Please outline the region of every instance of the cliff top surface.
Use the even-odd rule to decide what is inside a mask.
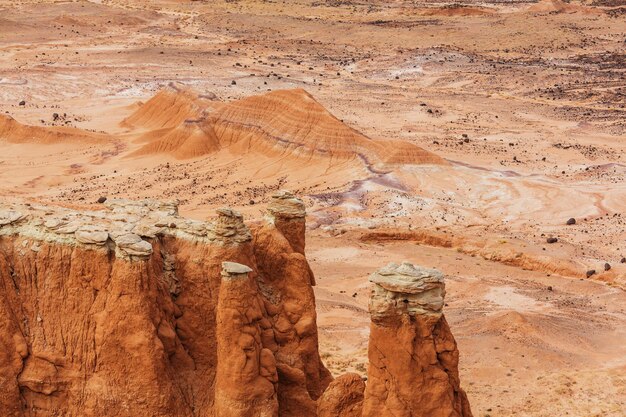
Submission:
[[[101,209],[91,210],[80,210],[62,207],[27,203],[13,203],[0,205],[0,235],[12,235],[16,234],[39,241],[106,247],[113,249],[119,257],[146,256],[152,254],[152,245],[143,238],[153,238],[160,235],[170,235],[182,238],[204,240],[208,243],[223,244],[236,244],[251,240],[250,231],[243,222],[243,215],[229,208],[216,209],[216,217],[209,221],[201,221],[181,217],[178,213],[178,201],[111,199],[103,202]],[[304,217],[305,213],[303,203],[288,191],[280,191],[276,196],[270,210],[273,215],[291,217]]]

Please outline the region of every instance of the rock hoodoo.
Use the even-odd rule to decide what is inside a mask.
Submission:
[[[304,238],[306,225],[305,222],[305,206],[301,200],[288,191],[280,191],[271,197],[272,198],[268,207],[268,218],[287,239],[294,250],[299,253],[304,254],[305,244]]]
[[[268,208],[268,221],[252,229],[255,243],[254,254],[257,261],[259,276],[258,280],[260,291],[267,301],[266,309],[273,325],[273,338],[269,338],[266,345],[275,352],[278,374],[279,416],[315,416],[318,399],[332,380],[330,373],[321,362],[318,353],[318,341],[314,291],[312,287],[315,283],[315,278],[304,254],[305,211],[303,203],[289,192],[281,191],[274,196]]]
[[[263,347],[261,337],[263,314],[256,286],[249,276],[252,271],[248,266],[230,262],[222,262],[222,278],[218,298],[216,331],[217,343],[217,360],[215,404],[216,415],[222,417],[271,417],[278,416],[278,405],[275,384],[278,380],[274,355],[272,351]]]
[[[408,263],[397,264],[391,263],[370,276],[370,280],[374,285],[370,300],[371,328],[368,352],[369,359],[368,380],[363,408],[363,417],[428,417],[449,416],[468,417],[472,415],[466,395],[460,387],[458,371],[459,352],[442,311],[445,292],[443,276],[439,271],[418,267]]]

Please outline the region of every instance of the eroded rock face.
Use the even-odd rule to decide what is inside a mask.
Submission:
[[[273,351],[263,347],[261,336],[262,327],[261,322],[264,318],[262,306],[263,301],[259,297],[256,284],[248,274],[254,271],[245,265],[229,262],[222,262],[222,280],[218,297],[217,320],[217,363],[215,405],[216,415],[223,417],[278,417],[278,404],[275,385],[278,379]]]
[[[441,317],[445,294],[445,287],[443,274],[437,270],[418,267],[406,262],[400,265],[392,263],[371,274],[369,280],[374,284],[369,309],[373,320],[383,319],[387,317],[400,316],[406,314],[412,316],[420,315],[425,318],[432,317],[437,319]]]
[[[363,408],[363,417],[432,417],[449,416],[468,417],[472,415],[466,395],[460,387],[458,368],[459,351],[442,312],[445,290],[442,273],[405,263],[400,265],[392,263],[370,276],[370,281],[374,283],[370,303],[370,311],[372,320],[368,352],[369,361],[368,380]]]
[[[248,229],[240,214],[228,208],[218,210],[212,222],[180,218],[176,204],[151,201],[106,200],[102,210],[84,211],[25,204],[0,207],[0,408],[2,417],[170,417],[371,417],[408,417],[471,416],[468,401],[458,382],[458,349],[442,313],[445,288],[441,273],[407,264],[391,264],[372,275],[370,358],[367,387],[357,374],[342,375],[334,381],[319,357],[314,292],[314,276],[304,254],[305,211],[303,202],[287,191],[273,196],[266,221]]]
[[[361,417],[363,405],[365,387],[365,383],[360,375],[352,373],[348,373],[340,376],[333,381],[328,387],[318,402],[318,417]]]
[[[314,276],[304,255],[304,204],[288,192],[281,192],[274,197],[269,209],[270,221],[253,229],[255,257],[258,263],[260,293],[264,296],[266,310],[274,333],[267,332],[262,335],[264,345],[274,352],[279,376],[278,383],[279,413],[281,417],[311,417],[316,416],[317,401],[333,378],[321,362],[317,352],[318,340],[313,286],[315,282]]]
[[[319,358],[312,273],[304,255],[289,242],[304,242],[304,229],[291,230],[287,219],[279,228],[272,222],[257,226],[252,234],[239,214],[229,209],[218,210],[215,219],[206,222],[181,218],[175,204],[150,201],[107,200],[102,209],[90,211],[22,204],[0,207],[0,410],[3,417],[93,416],[106,417],[277,416],[315,416],[316,401],[332,379]]]

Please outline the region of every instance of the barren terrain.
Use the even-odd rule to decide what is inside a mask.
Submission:
[[[626,408],[626,60],[626,6],[623,1],[466,1],[462,3],[394,1],[23,1],[0,0],[0,199],[34,201],[73,207],[94,206],[99,197],[180,199],[182,214],[199,219],[213,218],[216,207],[231,206],[252,220],[264,215],[260,207],[276,190],[285,188],[302,197],[308,207],[307,254],[317,278],[316,296],[322,359],[335,375],[350,370],[364,375],[369,321],[367,276],[387,262],[404,260],[441,270],[448,276],[446,314],[459,345],[461,379],[476,416],[623,416]]]

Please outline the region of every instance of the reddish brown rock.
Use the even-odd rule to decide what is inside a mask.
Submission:
[[[362,413],[365,385],[365,383],[360,375],[352,373],[348,373],[336,378],[328,387],[322,396],[319,400],[318,409],[318,417],[361,417]]]
[[[317,401],[333,378],[321,362],[319,355],[314,292],[313,294],[314,276],[304,255],[304,204],[289,193],[281,192],[275,197],[270,205],[270,222],[253,229],[255,257],[257,261],[259,275],[258,279],[260,290],[264,297],[270,325],[274,333],[274,340],[268,340],[268,346],[272,345],[276,357],[279,379],[278,383],[279,411],[280,417],[312,417],[316,415]]]
[[[262,302],[257,293],[256,283],[250,279],[249,274],[253,270],[246,266],[226,261],[222,265],[222,280],[219,292],[217,314],[217,363],[215,397],[215,414],[221,417],[278,417],[278,404],[275,385],[277,381],[276,362],[272,351],[263,347],[259,322],[263,319]]]
[[[179,218],[175,203],[109,199],[95,211],[77,211],[63,208],[28,205],[0,206],[0,408],[2,416],[30,417],[67,416],[103,417],[274,416],[279,407],[281,415],[314,415],[317,399],[332,378],[319,359],[311,270],[303,254],[296,251],[273,222],[257,227],[254,238],[238,213],[228,209],[219,210],[215,221],[205,222]],[[237,262],[253,269],[244,279],[230,280],[222,276],[222,262]],[[283,233],[304,243],[304,230],[291,234],[288,228]]]
[[[468,400],[460,385],[458,370],[459,351],[442,312],[445,290],[443,276],[440,272],[414,266],[408,263],[399,265],[391,263],[369,277],[374,284],[370,300],[371,328],[368,352],[369,361],[368,380],[363,409],[363,417],[472,417]]]
[[[127,417],[244,417],[471,416],[467,400],[458,383],[458,350],[441,311],[444,293],[443,278],[438,272],[416,268],[408,264],[388,266],[372,276],[370,362],[367,389],[358,375],[344,375],[334,381],[319,357],[314,292],[314,276],[304,254],[305,212],[301,201],[288,192],[280,192],[271,200],[267,221],[248,229],[239,213],[221,208],[211,223],[180,218],[175,204],[146,201],[107,200],[98,211],[76,211],[64,208],[14,204],[0,209],[0,409],[3,417],[46,417],[50,416]]]
[[[290,244],[295,251],[304,255],[305,243],[305,230],[306,226],[305,219],[305,207],[303,202],[289,191],[283,190],[273,195],[270,203],[268,207],[269,221],[280,231]]]

